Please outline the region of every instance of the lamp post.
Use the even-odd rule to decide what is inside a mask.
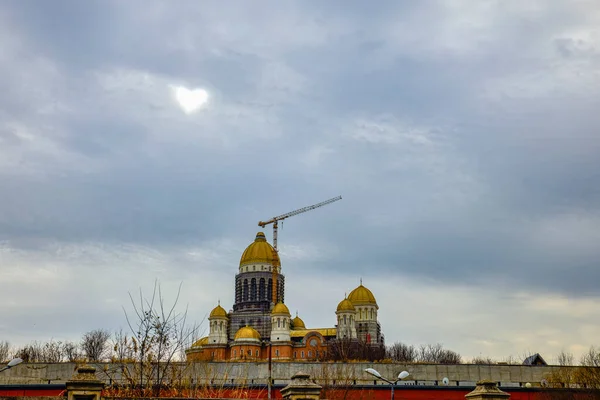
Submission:
[[[368,368],[364,371],[371,375],[390,384],[391,386],[391,399],[394,400],[394,389],[396,384],[401,380],[409,376],[409,372],[408,371],[404,371],[400,372],[396,380],[395,381],[391,381],[385,378],[376,370],[372,368]]]
[[[13,367],[23,362],[24,361],[20,358],[13,358],[13,359],[8,362],[8,363],[4,368],[0,369],[0,372],[4,371]]]

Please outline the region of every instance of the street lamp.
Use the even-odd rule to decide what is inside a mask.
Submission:
[[[397,381],[391,381],[385,378],[376,370],[372,368],[368,368],[364,371],[371,375],[390,384],[391,386],[391,399],[394,400],[394,388],[397,383],[398,382],[403,379],[409,376],[409,372],[408,371],[404,371],[400,372],[396,380]]]
[[[0,369],[0,372],[4,371],[13,367],[23,362],[24,361],[20,358],[13,358],[13,359],[8,362],[8,363],[4,368]]]

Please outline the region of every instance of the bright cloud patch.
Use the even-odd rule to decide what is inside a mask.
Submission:
[[[180,106],[186,114],[192,113],[200,109],[208,100],[209,95],[207,91],[201,88],[195,89],[188,89],[182,86],[174,87],[175,93],[175,97]]]

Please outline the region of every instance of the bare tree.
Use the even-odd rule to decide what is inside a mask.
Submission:
[[[84,354],[89,361],[93,361],[95,362],[102,361],[106,355],[108,343],[108,339],[110,338],[110,334],[108,331],[101,329],[97,329],[84,333],[81,343],[81,348]]]
[[[63,344],[62,349],[63,354],[67,361],[71,362],[75,362],[81,359],[82,357],[78,344],[73,342],[68,341]]]
[[[556,361],[557,359],[557,365],[562,366],[571,366],[575,365],[574,355],[572,353],[568,353],[564,351],[561,351],[557,356]]]
[[[135,300],[130,294],[133,313],[129,314],[125,311],[126,320],[132,333],[130,348],[134,356],[137,368],[135,372],[136,378],[134,382],[142,391],[137,395],[145,395],[152,394],[159,398],[161,388],[169,384],[169,374],[173,374],[173,362],[178,361],[178,355],[182,354],[185,347],[196,334],[197,326],[187,326],[187,309],[181,313],[176,310],[181,290],[181,283],[178,289],[175,300],[171,306],[166,305],[159,283],[155,282],[154,288],[149,297],[145,297],[140,289],[139,299]]]
[[[579,368],[576,378],[580,385],[592,389],[600,389],[600,347],[598,348],[592,346],[581,358],[580,364],[582,368]]]
[[[42,350],[40,345],[36,342],[32,342],[31,344],[25,345],[16,349],[13,357],[19,357],[25,362],[29,363],[36,362],[40,362],[42,357]]]
[[[133,342],[133,338],[128,338],[121,328],[120,330],[114,333],[111,340],[112,344],[112,353],[111,360],[115,362],[119,362],[121,363],[133,361],[135,357],[134,350]]]
[[[42,360],[40,361],[51,363],[58,363],[63,361],[62,342],[58,341],[58,342],[51,340],[43,344],[42,349]]]
[[[417,351],[417,361],[427,363],[454,364],[458,364],[462,362],[461,355],[451,350],[444,349],[442,344],[438,343],[436,344],[420,345]]]
[[[395,342],[395,343],[387,347],[386,352],[386,357],[394,361],[398,362],[402,362],[411,363],[415,361],[417,357],[417,351],[413,345],[407,345],[403,343],[399,342]]]
[[[456,352],[451,350],[445,349],[442,353],[438,361],[441,364],[461,364],[462,362],[462,358],[459,353]]]
[[[44,343],[35,341],[16,350],[13,357],[18,357],[22,359],[26,362],[36,362],[57,363],[63,361],[62,342],[50,340],[50,341]]]
[[[0,341],[0,362],[4,362],[9,361],[10,355],[10,345],[8,341]]]
[[[484,356],[477,356],[472,359],[470,363],[471,364],[485,365],[494,364],[496,363],[492,358]]]

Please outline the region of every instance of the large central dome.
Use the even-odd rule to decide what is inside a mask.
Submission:
[[[243,253],[240,262],[240,266],[249,264],[266,263],[276,266],[280,266],[280,261],[277,253],[273,247],[266,241],[266,238],[263,232],[258,232],[256,235],[255,241],[249,245]]]

